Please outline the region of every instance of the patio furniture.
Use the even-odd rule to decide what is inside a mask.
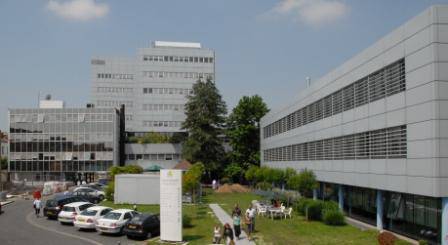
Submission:
[[[292,215],[292,207],[288,208],[285,212],[284,210],[284,214],[285,220],[288,215],[290,219],[291,217],[292,219],[291,213]]]
[[[268,210],[270,215],[271,219],[274,219],[274,217],[282,217],[283,213],[281,208],[271,208]]]
[[[263,205],[259,205],[261,206],[258,206],[257,210],[257,214],[260,215],[265,216],[267,213],[267,207]]]

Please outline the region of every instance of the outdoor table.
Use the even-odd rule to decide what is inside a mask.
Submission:
[[[282,211],[281,208],[271,208],[268,210],[272,219],[274,219],[274,214],[278,214],[280,213],[281,215]]]

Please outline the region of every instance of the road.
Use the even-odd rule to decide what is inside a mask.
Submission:
[[[4,213],[0,215],[0,244],[4,245],[15,244],[28,244],[41,245],[56,244],[71,245],[92,244],[96,245],[139,244],[145,244],[145,242],[128,240],[126,236],[106,235],[102,235],[95,231],[79,231],[75,227],[67,225],[62,225],[55,220],[49,220],[43,217],[36,218],[33,212],[31,200],[24,200],[20,199],[2,208]]]

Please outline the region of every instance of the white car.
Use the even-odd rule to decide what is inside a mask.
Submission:
[[[75,203],[70,203],[63,206],[61,211],[58,215],[58,221],[62,224],[73,224],[75,217],[81,213],[81,212],[90,207],[94,206],[94,204],[87,202],[73,202]]]
[[[119,209],[110,212],[103,217],[97,220],[96,229],[101,232],[104,233],[111,233],[115,234],[117,233],[121,233],[124,227],[134,216],[138,214],[139,213],[129,209]]]
[[[95,223],[96,225],[97,220],[101,218],[108,213],[113,210],[112,208],[101,206],[92,206],[83,211],[78,215],[76,216],[74,221],[73,223],[75,227],[82,229],[94,229],[96,228]]]
[[[73,193],[76,195],[85,196],[89,196],[97,198],[101,201],[103,200],[105,196],[105,192],[100,190],[95,189],[91,187],[88,187],[84,186],[82,187],[78,187],[73,190]]]

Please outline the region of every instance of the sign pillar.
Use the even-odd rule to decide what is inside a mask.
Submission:
[[[183,238],[182,235],[182,170],[161,169],[160,172],[160,239],[163,241],[177,242],[181,242]]]

